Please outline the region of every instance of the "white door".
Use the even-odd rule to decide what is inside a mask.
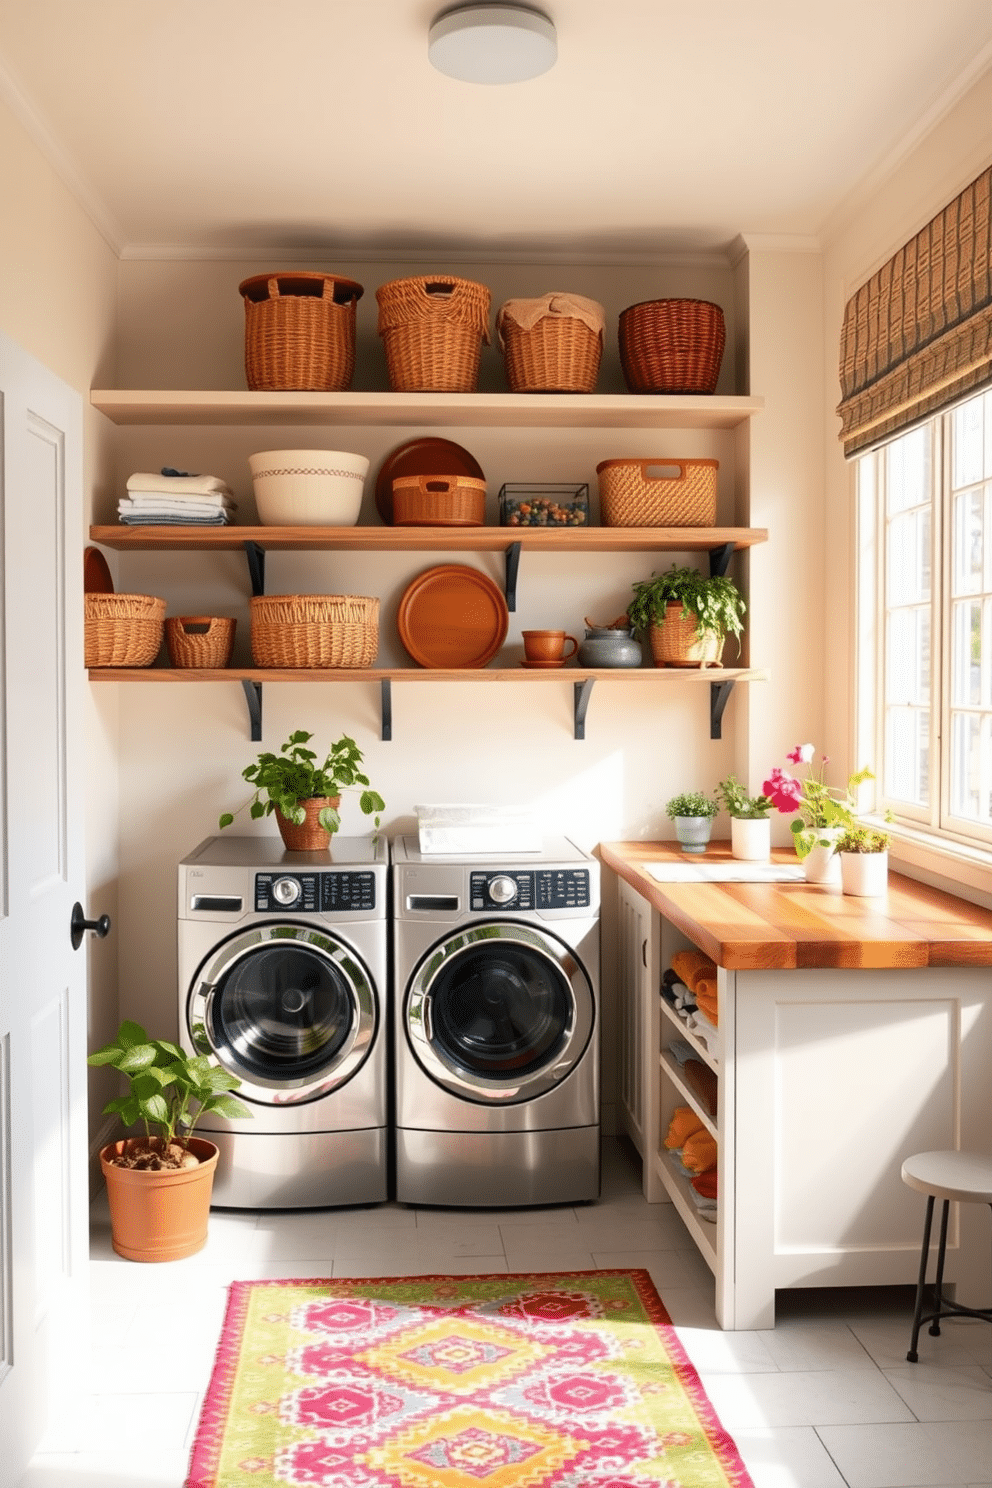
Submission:
[[[72,1355],[81,1342],[87,1292],[86,953],[71,949],[70,924],[73,902],[83,898],[82,801],[81,797],[83,668],[82,645],[82,408],[80,396],[11,342],[0,335],[0,441],[2,445],[2,508],[0,729],[4,747],[0,795],[0,1442],[0,1488],[16,1484],[41,1434],[54,1374],[86,1378]]]

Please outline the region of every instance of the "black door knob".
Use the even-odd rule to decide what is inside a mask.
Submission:
[[[71,942],[73,949],[78,949],[82,942],[83,936],[86,931],[91,931],[99,938],[105,938],[111,929],[111,921],[109,915],[105,914],[94,920],[86,920],[81,904],[77,901],[74,905],[71,913],[70,930]]]

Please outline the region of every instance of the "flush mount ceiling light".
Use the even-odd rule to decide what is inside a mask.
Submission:
[[[541,12],[517,5],[480,4],[460,7],[440,14],[430,28],[428,40],[428,59],[437,70],[462,81],[485,84],[503,84],[522,81],[541,75],[553,66],[557,57],[556,31],[551,20]]]

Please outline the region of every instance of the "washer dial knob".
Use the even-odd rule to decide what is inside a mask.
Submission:
[[[280,905],[289,906],[295,903],[300,899],[302,892],[300,883],[292,877],[282,877],[275,880],[272,886],[272,897]]]
[[[518,891],[518,886],[515,880],[507,875],[497,875],[489,881],[488,890],[490,898],[497,904],[507,904],[517,897]]]

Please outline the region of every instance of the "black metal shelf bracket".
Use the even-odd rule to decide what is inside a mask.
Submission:
[[[247,704],[250,721],[250,740],[258,743],[262,738],[262,684],[249,679],[242,679],[242,684]]]
[[[735,543],[729,542],[709,549],[709,563],[710,577],[722,576],[726,575],[731,558],[735,550]]]
[[[513,613],[516,609],[516,591],[520,558],[522,546],[520,541],[510,543],[506,550],[505,557],[505,594],[508,610]]]
[[[710,739],[717,740],[722,739],[722,719],[725,708],[734,684],[734,680],[728,680],[719,683],[715,682],[710,684]]]
[[[265,566],[265,550],[257,543],[253,541],[246,541],[244,545],[253,596],[260,596],[264,594]]]
[[[588,706],[595,679],[587,678],[582,681],[574,683],[574,738],[578,740],[585,740],[585,724]]]
[[[386,678],[381,680],[381,740],[386,741],[391,741],[393,736],[392,731],[392,712],[391,679]]]

